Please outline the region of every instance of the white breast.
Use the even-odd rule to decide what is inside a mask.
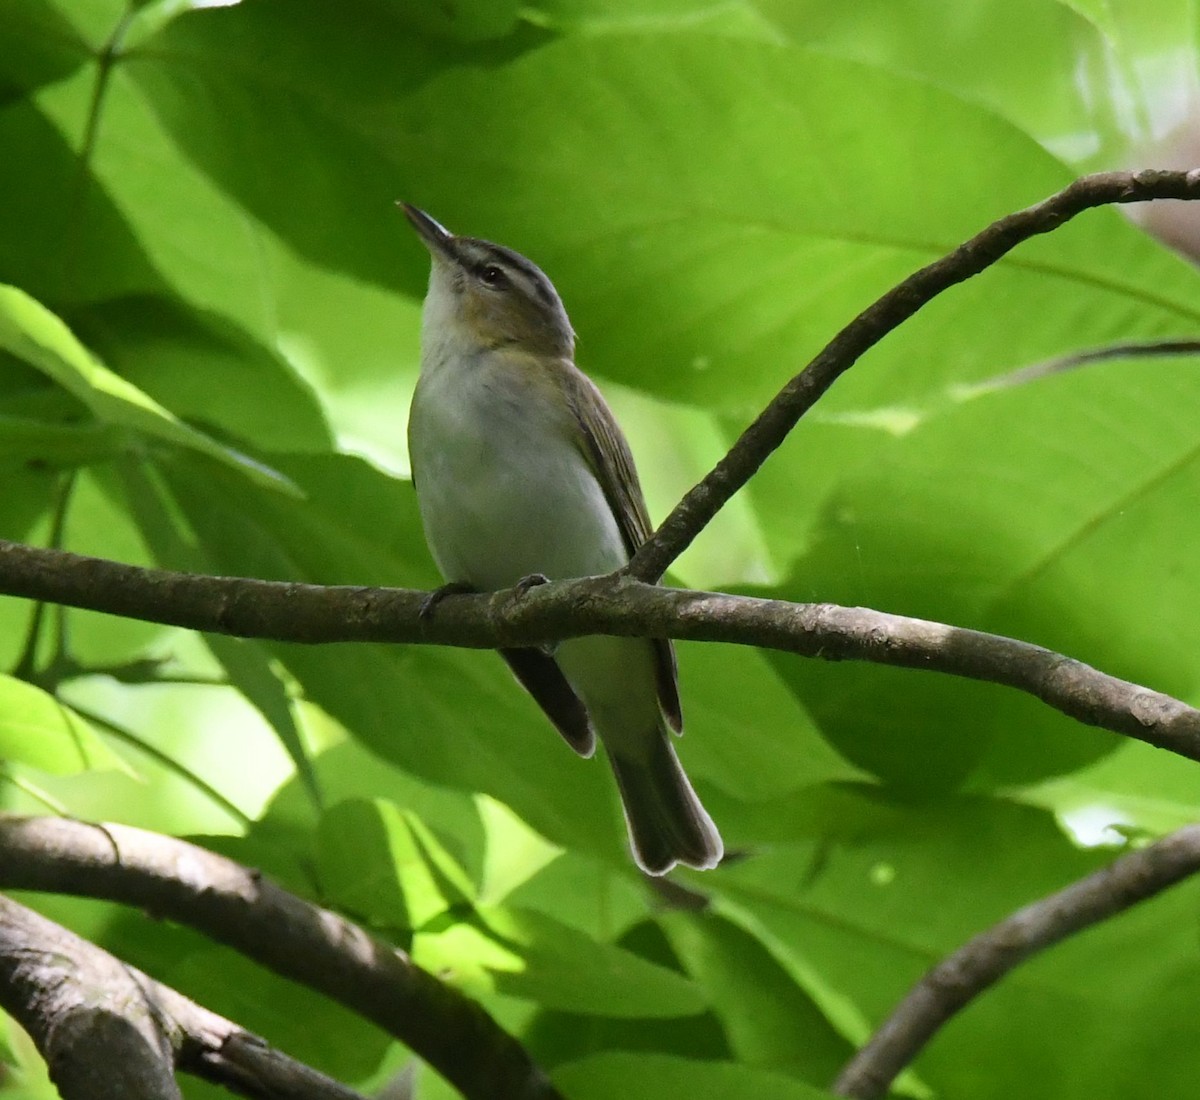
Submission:
[[[534,384],[500,352],[486,352],[470,358],[449,356],[431,366],[424,364],[410,414],[410,450],[421,514],[431,551],[446,581],[463,581],[486,591],[505,587],[534,572],[556,579],[608,573],[628,560],[617,523],[573,433],[578,431],[570,411],[544,386]]]

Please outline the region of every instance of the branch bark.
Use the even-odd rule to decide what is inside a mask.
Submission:
[[[219,1084],[241,1096],[278,1100],[365,1100],[360,1094],[269,1047],[262,1039],[200,1006],[56,924],[9,899],[0,896],[0,1003],[31,1035],[63,1100],[181,1100],[175,1075],[176,1068]]]
[[[913,1060],[946,1021],[1026,959],[1072,935],[1121,912],[1200,871],[1200,825],[1190,825],[1141,850],[1119,858],[1108,867],[1022,909],[973,939],[929,971],[918,983],[843,1070],[832,1089],[836,1095],[868,1100],[884,1096],[895,1077]]]
[[[1113,677],[1065,656],[1020,640],[866,609],[790,602],[659,587],[621,576],[552,583],[534,588],[518,598],[508,592],[447,597],[430,620],[418,615],[427,594],[411,590],[301,584],[203,576],[143,568],[0,540],[0,592],[204,631],[291,642],[421,642],[480,648],[535,645],[587,634],[633,635],[743,644],[833,660],[849,659],[937,671],[1002,684],[1026,692],[1081,722],[1135,738],[1200,762],[1200,711],[1166,695]]]
[[[559,1094],[517,1041],[504,1031],[480,1006],[415,965],[404,954],[336,914],[307,903],[237,863],[182,841],[116,824],[95,825],[65,819],[0,817],[0,886],[99,898],[133,905],[195,929],[261,963],[282,976],[300,982],[341,1003],[398,1038],[472,1100],[559,1100]]]
[[[811,362],[785,386],[742,434],[717,466],[684,497],[632,559],[627,572],[643,581],[656,581],[788,435],[799,420],[863,354],[943,291],[987,269],[1023,240],[1052,231],[1087,209],[1114,203],[1135,203],[1158,199],[1200,199],[1200,169],[1181,171],[1151,170],[1100,173],[1078,178],[1064,189],[1034,205],[1001,218],[945,256],[924,267],[886,293],[839,332]]]

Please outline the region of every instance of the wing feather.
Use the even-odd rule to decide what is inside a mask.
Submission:
[[[580,428],[586,457],[616,518],[628,554],[632,556],[653,531],[631,451],[620,427],[599,390],[583,372],[565,359],[561,376],[568,404]],[[682,731],[682,715],[678,689],[677,663],[673,645],[669,639],[654,639],[653,643],[656,662],[656,677],[660,704],[670,727],[677,732]]]
[[[499,651],[520,683],[524,686],[574,751],[584,757],[590,757],[595,752],[595,735],[586,708],[566,679],[552,656],[536,648],[508,648]]]

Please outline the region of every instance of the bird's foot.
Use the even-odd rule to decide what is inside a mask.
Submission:
[[[418,614],[421,621],[427,621],[431,619],[437,606],[446,598],[453,595],[474,593],[478,590],[468,583],[459,581],[447,583],[428,594],[421,603]]]
[[[513,587],[514,593],[517,597],[524,595],[533,588],[549,583],[549,578],[540,573],[533,573],[521,578]]]
[[[514,601],[519,600],[533,588],[549,583],[549,578],[542,573],[533,573],[523,577],[512,587],[510,599]],[[548,656],[553,656],[559,643],[555,641],[541,644],[535,648]]]

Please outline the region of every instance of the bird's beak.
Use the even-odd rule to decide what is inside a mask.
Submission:
[[[454,235],[429,215],[415,206],[402,201],[397,203],[401,208],[423,242],[434,257],[452,260],[456,259],[453,247]]]

